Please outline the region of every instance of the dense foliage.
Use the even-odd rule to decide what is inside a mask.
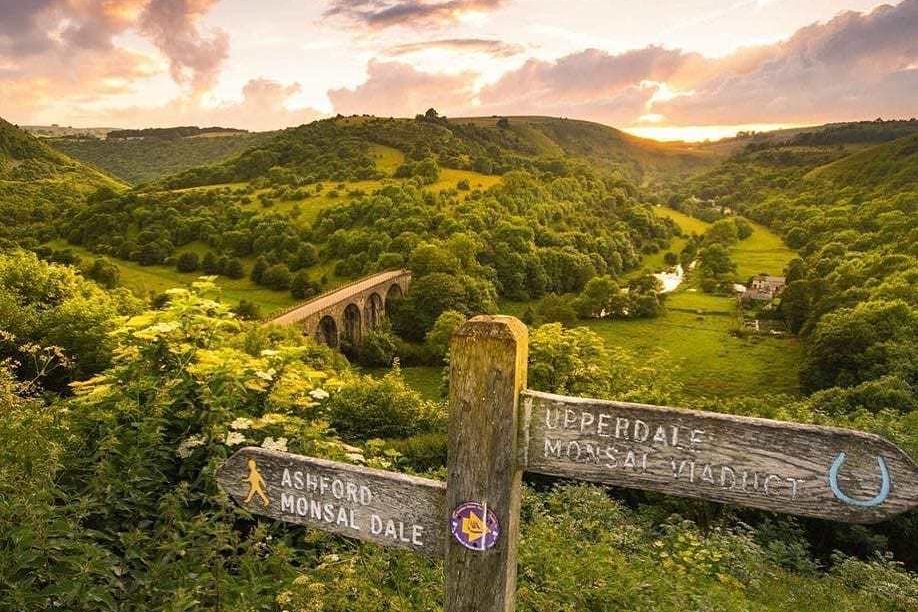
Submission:
[[[76,397],[45,405],[34,393],[35,382],[17,383],[0,367],[0,449],[5,475],[0,484],[0,608],[20,610],[232,609],[237,610],[438,610],[442,604],[442,564],[408,553],[353,543],[325,534],[255,517],[232,504],[214,485],[214,468],[236,448],[251,444],[392,469],[442,468],[443,437],[435,431],[396,441],[368,440],[387,419],[412,418],[418,406],[395,373],[383,381],[369,381],[345,372],[342,359],[289,331],[246,326],[229,315],[224,306],[200,295],[213,289],[203,284],[192,290],[175,290],[164,309],[119,320],[111,336],[117,344],[111,368],[75,386]],[[864,561],[838,554],[829,573],[820,572],[803,532],[790,520],[742,523],[730,512],[704,513],[695,502],[641,504],[629,510],[597,486],[563,486],[542,491],[526,490],[521,527],[519,598],[522,610],[670,610],[701,609],[910,610],[918,603],[918,579],[884,556]],[[643,399],[659,398],[653,366],[620,360],[582,329],[566,332],[548,327],[534,331],[533,372],[552,372],[555,389]],[[327,419],[352,423],[350,445],[338,440]],[[690,515],[708,516],[701,525],[666,513],[675,510]],[[577,381],[607,380],[613,387],[578,387]],[[584,378],[579,360],[591,364],[596,377]],[[422,426],[442,432],[443,423],[433,419]],[[915,438],[896,439],[914,452]]]
[[[882,132],[876,138],[886,139],[885,124],[857,124],[857,130],[828,129],[824,138],[808,135],[807,143],[832,142],[833,147],[801,147],[789,144],[745,151],[689,184],[684,195],[674,194],[670,201],[692,213],[705,209],[708,215],[720,216],[725,210],[736,210],[779,231],[801,255],[786,270],[788,285],[778,308],[791,330],[802,334],[808,352],[801,382],[810,391],[832,389],[834,410],[914,410],[918,376],[918,298],[914,288],[918,273],[918,236],[914,220],[918,214],[918,135],[910,135],[871,148],[851,150],[843,139],[847,133],[860,143],[869,125]],[[898,122],[916,130],[916,122]]]
[[[69,380],[85,378],[109,366],[113,345],[108,333],[114,330],[114,317],[138,311],[139,303],[126,291],[107,292],[94,283],[85,280],[70,267],[44,263],[31,253],[19,252],[0,256],[0,359],[10,359],[21,379],[31,379],[38,374],[35,349],[56,346],[67,366],[58,369],[44,381],[58,390]]]

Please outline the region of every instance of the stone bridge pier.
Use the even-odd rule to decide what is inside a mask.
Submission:
[[[367,332],[376,328],[387,316],[387,309],[393,300],[401,298],[407,291],[411,281],[411,273],[407,270],[395,270],[369,276],[323,294],[268,321],[269,324],[300,325],[306,334],[313,336],[320,342],[334,348],[346,343],[352,346],[359,346]]]

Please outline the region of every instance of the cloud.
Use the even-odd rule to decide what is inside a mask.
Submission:
[[[412,26],[419,27],[447,25],[458,21],[464,14],[493,12],[505,4],[508,0],[332,0],[329,8],[324,15],[328,17],[341,17],[373,29],[380,29],[395,26]]]
[[[71,104],[77,107],[91,100],[102,102],[106,97],[133,93],[137,82],[160,74],[167,68],[176,82],[199,94],[213,85],[228,51],[228,36],[222,31],[202,33],[198,23],[218,0],[0,0],[0,109],[28,116],[41,115],[42,111]],[[132,32],[147,38],[162,55],[134,50],[121,43],[121,37]]]
[[[441,113],[448,115],[467,110],[474,106],[476,74],[467,72],[453,75],[422,72],[405,63],[371,61],[368,66],[368,78],[364,83],[353,89],[346,88],[330,90],[328,95],[336,111],[343,114],[360,114],[369,112],[382,116],[412,116],[431,107],[437,108]]]
[[[738,53],[717,65],[716,74],[693,85],[693,94],[655,104],[654,109],[675,123],[803,122],[826,121],[882,116],[911,116],[917,111],[918,70],[918,0],[907,0],[894,7],[882,6],[869,13],[845,12],[826,23],[814,24],[799,30],[787,40],[754,50],[755,60],[742,71],[729,64],[743,54]]]
[[[664,82],[683,79],[683,73],[695,69],[706,62],[696,54],[654,46],[644,48],[615,54],[595,49],[589,49],[549,61],[531,59],[517,69],[507,72],[495,83],[483,87],[478,94],[479,112],[485,114],[521,115],[532,114],[574,117],[615,124],[630,123],[648,112],[651,102],[665,86]]]
[[[139,29],[168,57],[172,78],[179,83],[190,83],[195,91],[207,90],[214,83],[220,67],[228,55],[229,41],[227,33],[221,30],[213,30],[209,36],[204,36],[197,25],[201,18],[218,0],[151,0],[141,15]]]
[[[97,110],[74,117],[73,123],[83,125],[111,125],[127,127],[159,127],[179,125],[219,126],[240,128],[256,131],[273,130],[307,123],[323,116],[321,112],[311,108],[292,108],[288,106],[294,96],[302,91],[299,83],[284,84],[266,78],[256,78],[248,81],[242,90],[242,99],[237,102],[228,102],[212,106],[202,106],[199,99],[193,95],[176,99],[162,106],[148,107],[137,106]]]
[[[465,53],[479,53],[497,57],[511,57],[524,51],[523,46],[490,39],[465,38],[461,39],[443,39],[417,42],[398,45],[387,48],[384,52],[390,56],[400,56],[424,51],[432,49],[440,49]]]

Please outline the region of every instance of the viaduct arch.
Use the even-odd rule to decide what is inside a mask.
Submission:
[[[320,342],[334,348],[341,346],[345,342],[353,346],[359,345],[367,332],[377,327],[386,318],[392,301],[401,298],[410,286],[411,272],[407,270],[394,270],[371,275],[325,293],[303,304],[297,306],[267,321],[266,324],[300,325],[306,334],[313,336]]]

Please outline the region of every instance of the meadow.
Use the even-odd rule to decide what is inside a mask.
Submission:
[[[798,380],[802,349],[798,339],[742,335],[736,333],[740,326],[734,297],[704,294],[690,276],[682,286],[667,297],[665,314],[657,318],[629,320],[594,320],[579,322],[603,338],[607,346],[625,349],[636,354],[658,354],[661,364],[671,369],[675,380],[682,385],[687,396],[732,397],[756,392],[799,394]],[[779,275],[795,253],[783,244],[781,238],[760,224],[753,223],[754,234],[731,248],[731,256],[737,264],[736,281],[745,282],[751,275],[761,272]],[[656,206],[654,213],[673,219],[686,234],[703,234],[710,224],[669,208]],[[645,256],[640,271],[647,273],[662,270],[665,251]],[[534,303],[504,301],[500,305],[500,312],[518,317]],[[686,240],[676,237],[668,250],[679,253]]]
[[[162,265],[144,266],[138,263],[114,258],[108,258],[119,268],[121,285],[141,297],[161,293],[172,288],[188,286],[202,275],[202,272],[185,273],[177,271],[174,267]],[[258,304],[263,314],[290,306],[297,301],[286,291],[276,291],[256,285],[247,277],[233,280],[220,275],[215,281],[220,290],[222,300],[232,305],[244,300]],[[83,248],[69,244],[63,240],[56,240],[46,244],[51,248],[71,251],[90,263],[97,255]],[[201,252],[200,245],[190,245],[181,250]],[[246,262],[247,271],[251,262]]]

